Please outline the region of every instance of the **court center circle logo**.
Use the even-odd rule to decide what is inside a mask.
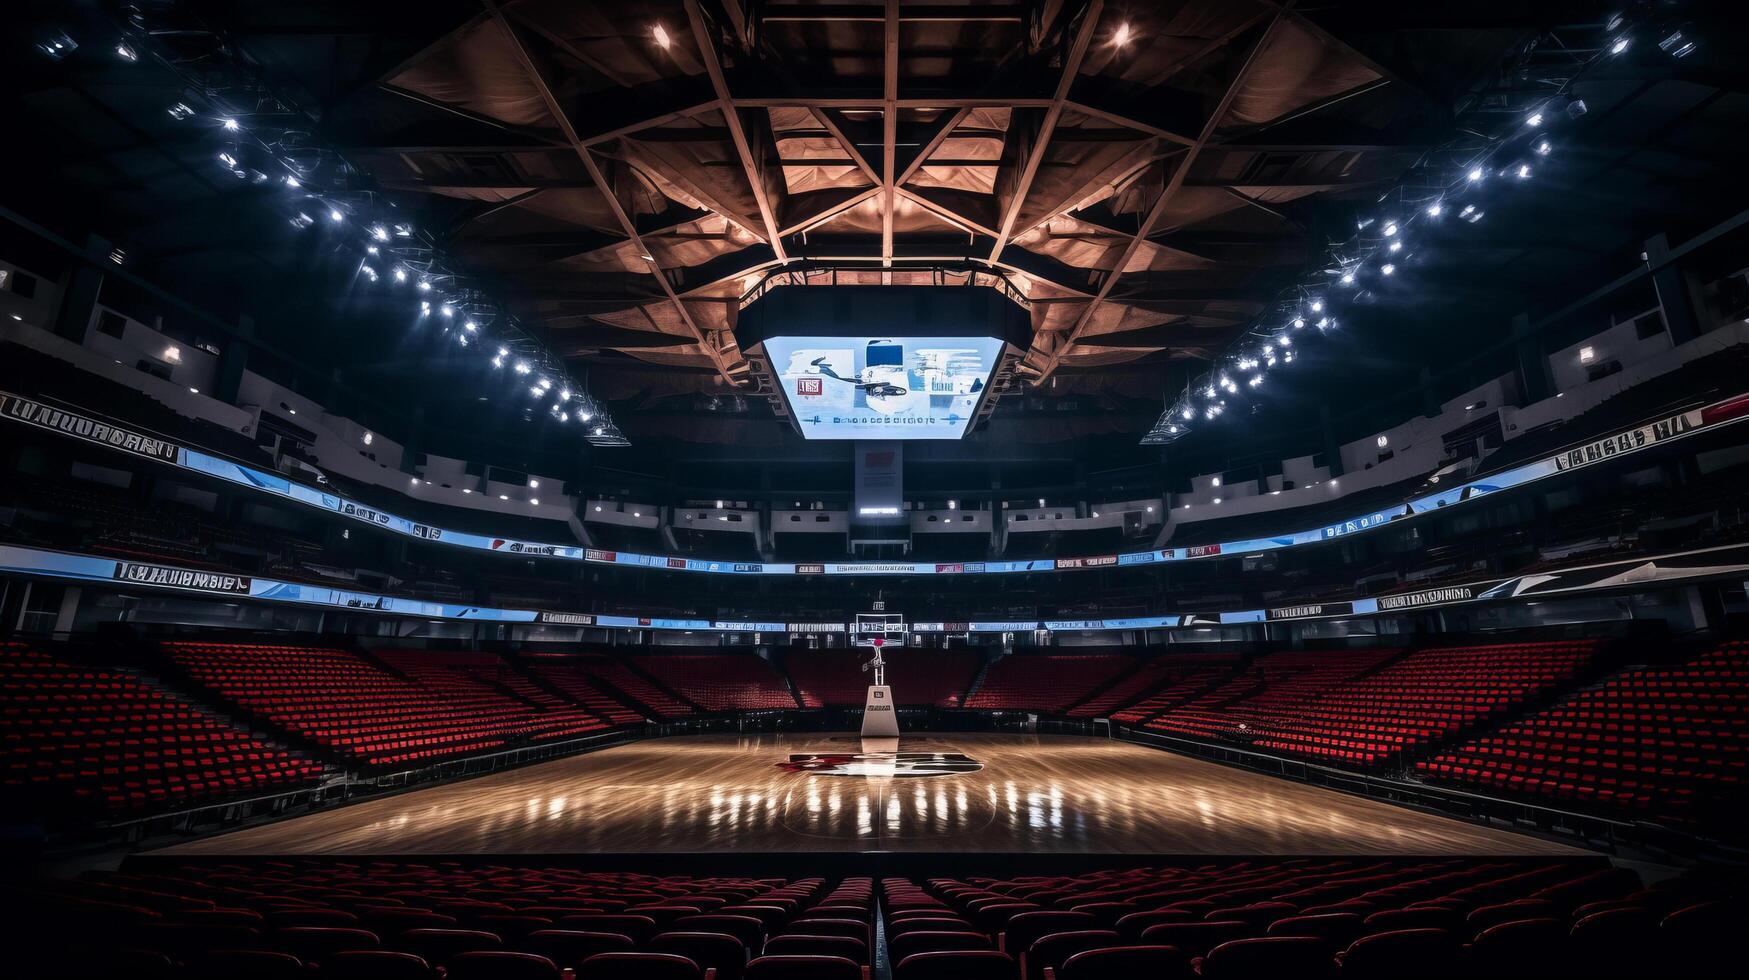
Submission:
[[[788,772],[828,776],[911,778],[946,776],[975,772],[984,768],[981,763],[962,753],[899,752],[865,754],[853,753],[791,754],[786,762],[777,763],[777,767]]]

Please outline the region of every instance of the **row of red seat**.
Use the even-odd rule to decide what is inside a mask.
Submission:
[[[35,948],[21,950],[36,977],[121,974],[142,980],[162,976],[295,978],[310,976],[357,978],[558,980],[562,970],[582,977],[695,980],[867,980],[875,933],[873,880],[853,877],[830,887],[820,878],[654,876],[566,869],[310,859],[89,875],[77,881],[54,881],[12,898],[34,918]],[[96,946],[79,940],[99,929],[108,941]]]
[[[556,867],[305,858],[216,864],[164,865],[43,882],[5,894],[29,940],[9,948],[9,964],[28,976],[259,977],[418,978],[556,980],[565,969],[584,979],[865,980],[880,951],[898,980],[1181,980],[1192,978],[1483,976],[1721,976],[1737,967],[1736,944],[1749,919],[1738,876],[1684,876],[1644,886],[1635,872],[1592,859],[1265,858],[1194,866],[1134,868],[1045,876],[908,879],[662,876]]]
[[[70,797],[112,814],[166,806],[190,806],[227,797],[257,795],[315,785],[323,766],[260,740],[191,703],[129,674],[78,666],[24,643],[0,643],[0,739],[4,744],[4,769],[0,783],[10,793]]]
[[[1131,656],[1106,653],[1040,655],[1012,654],[998,659],[989,666],[980,687],[966,699],[966,707],[990,709],[1031,709],[1049,713],[1061,713],[1109,683],[1137,662]]]
[[[1590,863],[1513,860],[1292,859],[1256,860],[1194,868],[1140,869],[1058,876],[883,881],[888,948],[896,980],[1072,980],[1213,978],[1479,976],[1713,976],[1736,970],[1737,931],[1749,923],[1736,878],[1715,882],[1676,878],[1646,889],[1633,871]]]
[[[1350,764],[1369,765],[1400,758],[1406,753],[1508,713],[1574,679],[1590,662],[1597,647],[1592,641],[1557,641],[1417,650],[1374,671],[1367,654],[1335,655],[1333,667],[1276,693],[1267,677],[1258,677],[1252,695],[1233,688],[1252,681],[1240,676],[1223,692],[1231,697],[1222,703],[1206,697],[1200,705],[1169,711],[1151,720],[1146,727],[1167,733],[1244,742],[1268,750]]]
[[[1628,671],[1418,765],[1420,773],[1435,780],[1490,790],[1531,794],[1561,801],[1589,801],[1642,810],[1655,807],[1659,819],[1680,820],[1741,798],[1749,775],[1749,644],[1733,642],[1682,665]]]
[[[247,644],[177,642],[165,646],[167,653],[194,679],[245,710],[355,762],[376,766],[420,764],[525,743],[567,738],[607,727],[607,723],[574,706],[543,710],[487,686],[468,674],[480,664],[466,659],[446,665],[444,653],[388,654],[410,675],[396,675],[351,652],[338,649]]]
[[[901,648],[882,651],[896,704],[908,707],[961,707],[965,693],[983,659],[979,653],[962,648],[931,650]],[[794,682],[805,707],[863,707],[872,677],[861,666],[871,658],[869,650],[796,650],[785,656],[784,666]]]
[[[765,658],[750,654],[686,653],[641,656],[632,658],[636,666],[682,696],[710,712],[774,710],[795,710],[798,705],[782,675]]]

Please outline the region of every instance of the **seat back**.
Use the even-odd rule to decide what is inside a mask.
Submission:
[[[1501,923],[1479,932],[1470,946],[1471,968],[1482,976],[1513,976],[1547,974],[1562,971],[1568,947],[1566,923],[1558,919],[1542,918]]]
[[[1179,909],[1157,909],[1131,913],[1121,916],[1116,922],[1115,927],[1126,939],[1137,940],[1149,926],[1167,923],[1191,922],[1200,917],[1187,910]]]
[[[1195,973],[1189,957],[1175,947],[1150,945],[1113,946],[1076,952],[1055,969],[1057,980],[1112,980],[1116,978],[1146,978],[1150,980],[1193,980]]]
[[[734,936],[752,953],[757,953],[763,946],[765,934],[764,926],[758,918],[748,916],[714,913],[708,913],[699,915],[680,917],[672,927],[677,931],[722,933]]]
[[[1252,931],[1248,924],[1241,922],[1196,922],[1192,923],[1166,923],[1148,927],[1141,936],[1145,945],[1169,945],[1179,948],[1190,957],[1203,956],[1217,944],[1249,936]]]
[[[382,944],[376,933],[354,928],[314,927],[293,927],[276,932],[275,940],[280,946],[293,953],[305,962],[323,962],[325,957],[331,954],[348,951],[376,949]]]
[[[1351,913],[1330,913],[1321,915],[1295,916],[1279,919],[1270,924],[1266,932],[1267,936],[1312,937],[1324,940],[1336,949],[1344,948],[1366,931],[1365,921],[1360,915]]]
[[[452,958],[447,964],[446,980],[558,980],[559,972],[552,960],[534,953],[493,950],[462,953]]]
[[[837,956],[850,959],[859,964],[869,963],[867,946],[860,940],[852,937],[832,936],[785,935],[773,937],[766,942],[764,955],[798,955]]]
[[[462,929],[422,929],[408,931],[395,938],[391,944],[393,948],[417,954],[432,964],[443,965],[452,957],[469,952],[494,950],[503,947],[502,939],[496,934],[480,930]]]
[[[323,961],[321,973],[324,980],[431,980],[436,974],[422,957],[409,953],[380,950],[340,951]]]
[[[574,968],[593,955],[610,952],[626,952],[635,949],[635,943],[628,937],[621,934],[553,929],[533,932],[521,942],[521,948],[545,956],[561,969]]]
[[[191,961],[191,975],[202,980],[231,980],[235,977],[246,976],[263,980],[299,980],[306,976],[303,964],[297,957],[288,953],[260,950],[213,950],[204,953]]]
[[[1067,911],[1028,911],[1017,914],[1009,920],[1002,931],[1001,948],[1015,956],[1026,951],[1038,937],[1054,933],[1098,928],[1098,921],[1092,914]]]
[[[555,923],[555,927],[568,930],[613,933],[627,936],[641,946],[656,934],[656,923],[653,918],[639,914],[613,913],[582,913],[560,917]]]
[[[813,955],[765,955],[756,958],[748,964],[744,975],[746,980],[862,980],[862,967],[857,963],[844,957]]]
[[[673,931],[658,934],[648,945],[649,951],[675,954],[687,957],[702,969],[715,969],[719,980],[740,980],[748,959],[747,950],[738,939],[724,933]]]
[[[1026,952],[1023,961],[1027,977],[1031,980],[1043,980],[1044,970],[1048,967],[1054,971],[1073,954],[1092,949],[1119,946],[1122,941],[1117,931],[1106,929],[1091,929],[1054,933],[1036,939]]]
[[[1444,977],[1462,975],[1462,948],[1454,933],[1438,929],[1410,929],[1378,933],[1358,938],[1341,954],[1341,974],[1344,980],[1393,980],[1407,976]]]
[[[613,952],[598,954],[587,959],[577,971],[579,980],[703,980],[703,970],[688,957],[669,953],[637,952]]]
[[[1297,980],[1313,980],[1335,976],[1335,964],[1326,941],[1309,937],[1261,937],[1224,942],[1211,949],[1201,964],[1200,975],[1207,980],[1274,980],[1281,977],[1293,977]]]
[[[888,955],[890,961],[897,962],[911,955],[924,952],[950,950],[983,950],[993,948],[989,938],[981,933],[965,931],[948,932],[918,931],[888,938]]]
[[[897,961],[893,969],[893,980],[1014,980],[1017,974],[1015,960],[1004,952],[987,950],[952,950],[915,953]]]

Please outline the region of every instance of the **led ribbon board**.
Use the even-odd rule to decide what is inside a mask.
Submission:
[[[405,518],[321,489],[290,481],[285,477],[170,442],[129,426],[0,390],[0,418],[136,455],[344,516],[390,532],[455,547],[501,554],[712,574],[874,576],[1037,573],[1152,564],[1251,554],[1315,544],[1377,529],[1488,495],[1734,424],[1749,417],[1749,393],[1622,430],[1568,450],[1384,508],[1322,526],[1264,537],[1120,554],[1077,558],[959,562],[830,562],[778,563],[718,561],[587,548],[578,545],[532,542],[447,529]]]
[[[727,621],[484,607],[427,601],[164,564],[0,545],[0,572],[194,594],[225,601],[244,600],[305,605],[425,619],[465,620],[559,626],[751,633],[845,633],[847,624],[825,622]],[[1473,602],[1508,601],[1662,585],[1707,578],[1740,577],[1749,571],[1749,545],[1736,544],[1498,579],[1442,586],[1366,599],[1260,609],[1111,619],[1035,621],[916,622],[908,628],[914,634],[1023,633],[1039,629],[1054,631],[1108,631],[1191,628],[1275,621],[1367,617]]]

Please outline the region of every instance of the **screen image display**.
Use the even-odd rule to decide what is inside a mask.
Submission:
[[[1001,354],[1004,341],[989,337],[904,337],[864,338],[786,336],[766,338],[764,345],[793,416],[806,439],[957,439],[966,434]]]

